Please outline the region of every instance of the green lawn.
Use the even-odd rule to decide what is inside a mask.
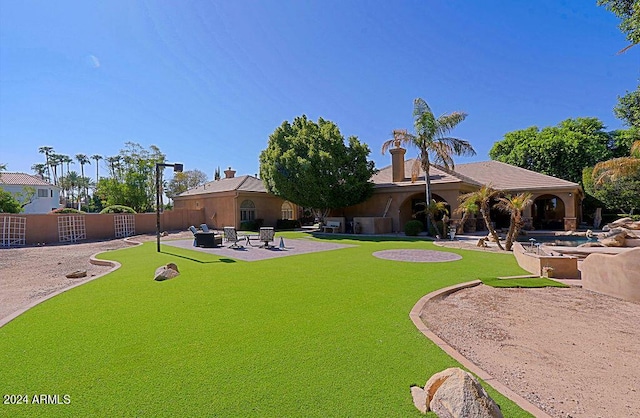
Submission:
[[[155,243],[109,253],[102,256],[123,263],[118,271],[55,297],[0,328],[0,385],[3,394],[25,395],[50,394],[69,395],[70,405],[0,405],[0,416],[163,416],[394,417],[421,416],[412,404],[409,387],[414,384],[423,385],[432,374],[458,364],[420,334],[409,319],[409,311],[422,296],[439,288],[479,278],[524,274],[511,255],[447,249],[463,256],[463,260],[444,263],[410,263],[377,259],[370,254],[378,250],[405,248],[442,250],[429,242],[402,240],[335,240],[357,246],[345,249],[252,262],[233,261],[193,251],[163,246],[167,253],[155,253]],[[178,278],[160,283],[152,280],[155,268],[170,261],[178,264],[181,274]],[[530,416],[510,401],[488,388],[508,418]]]

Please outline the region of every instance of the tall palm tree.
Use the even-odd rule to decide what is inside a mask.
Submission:
[[[500,249],[504,251],[504,249],[494,228],[493,228],[490,216],[490,206],[491,200],[499,196],[501,192],[493,188],[489,185],[483,185],[480,189],[474,192],[468,193],[459,197],[460,201],[468,200],[475,201],[479,208],[484,221],[487,228]]]
[[[7,169],[7,164],[1,163],[0,164],[0,171],[6,171]]]
[[[54,185],[58,185],[57,168],[59,163],[60,165],[60,160],[61,156],[58,154],[53,153],[48,156],[49,161],[49,165],[53,172],[52,176]]]
[[[510,214],[510,224],[505,243],[505,249],[509,252],[512,248],[513,242],[516,241],[519,234],[523,226],[522,215],[525,209],[533,203],[532,194],[528,192],[524,193],[521,193],[515,196],[508,195],[503,197],[499,197],[496,207],[501,210]]]
[[[45,164],[47,168],[47,173],[48,173],[47,177],[48,181],[51,181],[51,170],[50,155],[54,152],[53,147],[47,146],[40,146],[38,150],[40,154],[41,153],[45,154],[46,161]],[[55,185],[55,180],[54,183]]]
[[[413,113],[415,134],[411,134],[404,130],[394,130],[394,137],[383,144],[382,149],[383,153],[392,147],[398,147],[402,145],[414,146],[418,151],[418,159],[415,164],[419,164],[425,174],[425,182],[426,202],[431,202],[432,198],[431,191],[430,175],[431,157],[436,164],[440,164],[446,168],[454,168],[453,156],[471,156],[477,154],[470,143],[465,140],[448,136],[451,131],[467,117],[466,113],[457,111],[449,114],[444,114],[436,118],[427,103],[422,98],[416,98],[414,102],[414,108]]]
[[[76,154],[75,158],[81,166],[81,177],[84,178],[84,165],[86,164],[90,164],[90,160],[87,155],[83,154]],[[85,190],[85,195],[87,195],[89,190]]]
[[[99,160],[103,159],[103,157],[102,156],[98,154],[95,154],[90,157],[90,158],[96,161],[96,184],[98,183],[99,179]]]
[[[80,180],[80,177],[77,172],[73,171],[69,172],[68,172],[66,179],[66,182],[70,190],[71,194],[71,198],[72,206],[75,201],[75,196],[74,192]]]

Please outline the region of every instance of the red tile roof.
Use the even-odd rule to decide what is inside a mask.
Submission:
[[[24,173],[10,172],[0,172],[0,184],[12,185],[25,186],[46,186],[57,187],[47,182],[38,176]]]

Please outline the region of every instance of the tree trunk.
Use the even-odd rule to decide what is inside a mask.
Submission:
[[[431,201],[431,188],[429,172],[430,168],[430,164],[428,160],[423,162],[422,167],[425,174],[425,186],[426,200],[427,208]],[[431,220],[429,216],[427,216],[427,232],[426,230],[427,235],[430,235],[430,228]],[[434,224],[434,228],[437,231],[435,222]]]
[[[510,223],[509,228],[507,234],[505,245],[505,249],[508,251],[511,251],[513,243],[515,239],[514,232],[515,234],[516,225],[517,221],[516,217],[512,214],[510,218]]]
[[[487,213],[488,211],[483,208],[481,211],[482,216],[487,228],[497,244],[500,250],[504,250],[504,248],[500,242],[499,238],[495,230],[491,224],[490,218],[489,217]]]
[[[463,234],[464,232],[464,225],[466,222],[469,216],[469,212],[468,211],[464,211],[463,214],[461,221],[457,228],[457,234]]]

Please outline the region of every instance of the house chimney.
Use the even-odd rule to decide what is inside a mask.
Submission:
[[[405,177],[405,162],[404,158],[406,151],[404,148],[397,147],[390,150],[392,157],[392,181],[397,182],[404,181]]]
[[[229,179],[230,178],[234,178],[236,171],[231,169],[231,167],[228,167],[228,169],[224,171],[225,177],[225,178]]]

